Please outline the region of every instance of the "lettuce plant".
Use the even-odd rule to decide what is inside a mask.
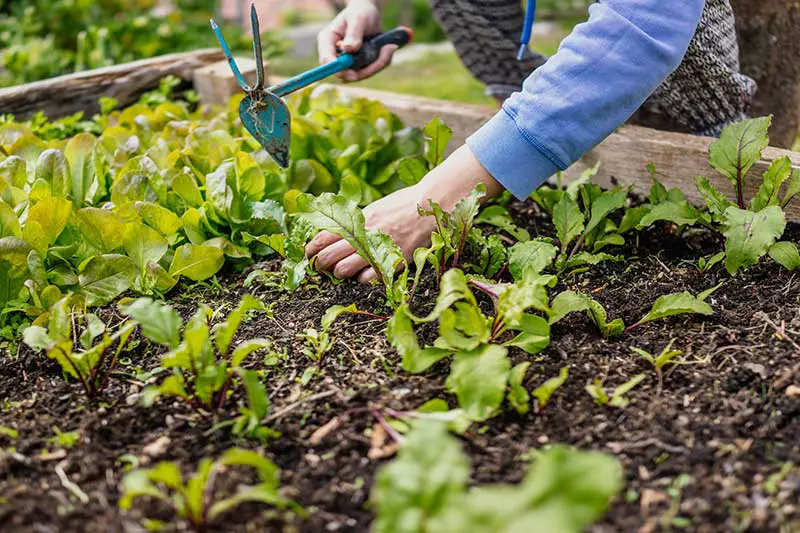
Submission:
[[[174,462],[160,462],[151,468],[134,470],[126,474],[121,483],[121,495],[118,506],[124,510],[130,510],[137,499],[150,498],[161,501],[168,505],[177,517],[186,520],[194,530],[200,532],[240,505],[250,502],[264,504],[280,509],[290,508],[298,512],[303,511],[280,493],[280,471],[274,463],[257,452],[233,447],[216,460],[203,459],[199,462],[197,470],[188,478],[184,478],[179,465]],[[216,485],[218,478],[231,468],[248,468],[254,471],[258,480],[256,484],[239,487],[235,493],[225,497],[217,494]]]
[[[161,358],[161,367],[172,372],[160,384],[144,388],[142,399],[144,404],[149,405],[162,395],[180,397],[197,409],[213,412],[223,407],[229,390],[236,386],[241,375],[239,371],[242,362],[256,350],[268,348],[271,344],[267,339],[248,339],[236,345],[233,340],[242,322],[250,311],[265,311],[264,304],[249,295],[245,295],[238,306],[221,322],[211,328],[208,323],[212,311],[203,304],[185,326],[176,311],[167,305],[147,298],[141,298],[122,308],[123,312],[142,327],[142,334],[153,342],[169,349]]]
[[[39,305],[32,301],[52,285],[62,293],[73,292],[84,294],[90,306],[107,304],[127,291],[162,297],[182,279],[199,282],[213,277],[226,263],[237,267],[277,252],[285,258],[286,286],[293,290],[303,281],[307,265],[303,249],[314,227],[286,214],[297,210],[297,197],[304,193],[337,192],[361,205],[416,181],[442,159],[450,131],[438,120],[423,129],[407,128],[381,104],[364,100],[346,101],[334,91],[306,92],[293,99],[293,166],[280,170],[249,135],[244,135],[234,103],[221,113],[210,113],[207,108],[191,111],[187,103],[168,100],[166,94],[172,87],[167,83],[164,90],[118,112],[106,103],[102,113],[86,123],[43,124],[41,117],[21,124],[3,116],[0,120],[0,272],[8,282],[0,286],[0,308],[33,313]]]
[[[565,533],[580,533],[604,514],[623,486],[623,472],[620,463],[612,456],[597,452],[585,452],[562,446],[557,446],[538,452],[528,472],[518,485],[490,485],[469,489],[469,463],[457,439],[447,433],[446,423],[419,420],[399,451],[397,458],[380,470],[371,493],[371,501],[378,514],[372,528],[377,533],[389,533],[413,531],[445,531],[455,533],[487,533],[519,531],[543,531]]]
[[[49,311],[47,327],[36,325],[31,326],[24,331],[24,342],[34,350],[45,351],[47,357],[59,363],[64,374],[80,382],[87,397],[92,398],[102,395],[117,364],[119,357],[136,325],[130,321],[122,323],[113,333],[97,315],[85,312],[85,301],[76,297],[64,297],[53,305]],[[78,324],[82,325],[80,331],[74,326]]]

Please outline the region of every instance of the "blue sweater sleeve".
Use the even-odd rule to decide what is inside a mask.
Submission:
[[[704,9],[704,0],[602,0],[590,7],[588,21],[577,26],[562,43],[557,53],[526,79],[522,91],[512,95],[495,116],[466,141],[468,145],[481,163],[503,186],[518,198],[524,198],[559,170],[564,170],[598,144],[629,118],[658,86],[680,65]]]

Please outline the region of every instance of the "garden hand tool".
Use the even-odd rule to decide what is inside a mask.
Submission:
[[[400,27],[381,34],[365,38],[361,49],[356,53],[341,53],[334,61],[307,71],[273,86],[265,89],[265,78],[258,18],[255,6],[251,5],[251,21],[256,67],[256,83],[251,87],[246,83],[216,22],[212,18],[211,25],[238,83],[247,95],[239,105],[239,114],[244,126],[274,159],[285,169],[289,163],[289,154],[291,119],[289,110],[282,97],[306,87],[327,77],[349,69],[360,70],[375,62],[379,58],[381,47],[392,44],[401,47],[411,42],[412,32],[409,28]]]

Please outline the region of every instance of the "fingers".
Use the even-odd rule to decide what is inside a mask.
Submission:
[[[368,266],[367,261],[357,254],[354,253],[348,257],[338,262],[334,268],[333,273],[336,278],[343,279],[351,278]]]
[[[371,283],[377,279],[377,274],[373,268],[369,268],[362,271],[358,278],[358,282],[365,284]]]
[[[354,254],[355,250],[350,244],[343,240],[340,240],[327,247],[317,254],[317,258],[316,265],[318,269],[331,272],[340,261]]]
[[[311,258],[317,255],[321,251],[327,247],[340,240],[341,240],[341,237],[335,234],[325,231],[319,233],[306,245],[305,250],[306,257]]]
[[[379,56],[377,60],[363,69],[357,71],[349,70],[342,73],[341,77],[344,81],[353,82],[361,80],[372,76],[391,64],[393,55],[398,48],[396,45],[387,45],[381,48]]]
[[[344,52],[355,53],[361,48],[365,31],[369,21],[365,15],[359,14],[348,20],[344,38],[341,43],[341,47]]]
[[[337,59],[337,51],[336,47],[337,43],[343,39],[347,25],[346,19],[342,16],[337,17],[318,34],[317,41],[318,55],[320,64],[325,64]]]

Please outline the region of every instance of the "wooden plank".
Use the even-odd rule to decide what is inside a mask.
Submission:
[[[231,71],[227,60],[222,60],[196,70],[193,75],[194,88],[198,93],[201,103],[215,105],[225,105],[230,98],[242,91]],[[236,62],[247,83],[251,85],[255,83],[256,73],[256,61],[251,58],[237,58]],[[265,74],[268,66],[265,62]]]
[[[703,203],[693,181],[695,176],[702,175],[707,176],[713,185],[735,199],[733,187],[729,180],[708,166],[708,147],[715,139],[628,125],[621,128],[564,173],[568,181],[575,178],[583,171],[601,161],[602,167],[594,182],[609,187],[617,184],[632,185],[636,193],[647,194],[651,183],[646,166],[651,163],[656,166],[658,178],[668,188],[679,187],[689,200],[697,204]],[[398,94],[337,84],[336,89],[348,95],[379,100],[409,125],[422,127],[434,116],[439,116],[454,132],[450,150],[458,146],[496,112],[494,108]],[[756,164],[746,178],[745,198],[753,197],[757,189],[759,175],[764,172],[772,161],[780,157],[789,156],[795,168],[800,168],[800,153],[769,147],[763,151],[763,159]],[[800,203],[795,202],[786,207],[787,217],[791,220],[800,222]]]
[[[116,98],[121,106],[126,106],[136,101],[143,92],[157,87],[160,79],[167,75],[174,75],[191,82],[194,70],[223,59],[223,54],[218,48],[171,54],[105,68],[76,73],[18,86],[0,89],[0,114],[12,113],[20,120],[28,119],[34,112],[43,111],[51,120],[83,111],[88,116],[99,111],[98,99],[104,96]]]

